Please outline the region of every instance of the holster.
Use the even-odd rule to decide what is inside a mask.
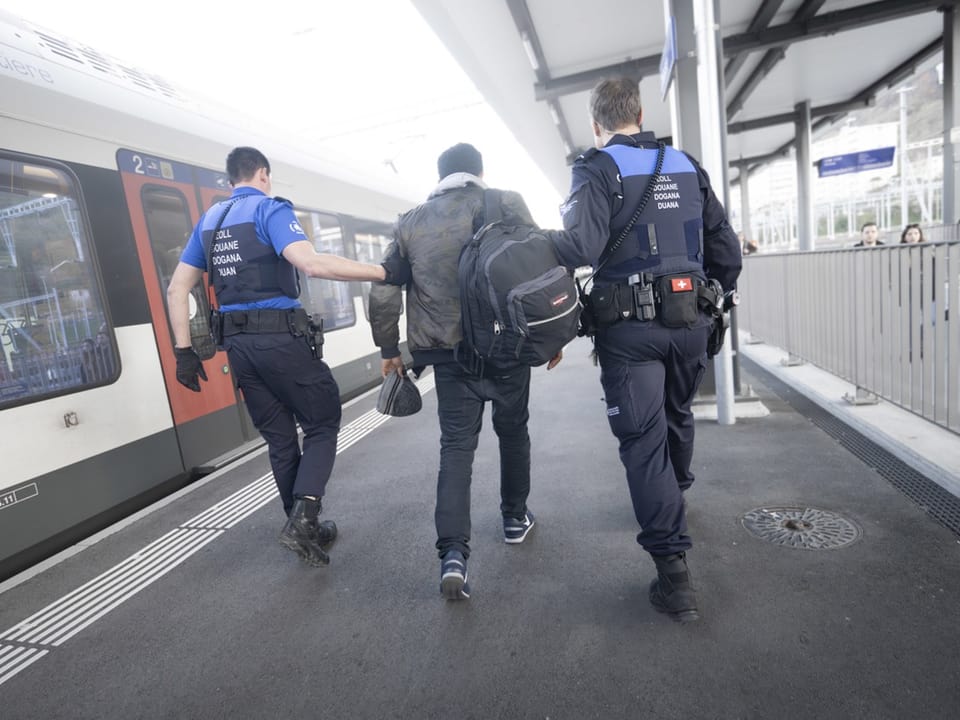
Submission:
[[[724,313],[714,318],[714,323],[707,344],[707,356],[711,359],[718,354],[722,347],[725,339],[725,335],[729,324],[729,316]]]
[[[223,314],[215,309],[211,309],[209,320],[210,333],[214,343],[217,347],[222,349],[224,340],[223,323]]]
[[[318,359],[323,359],[323,346],[324,342],[323,319],[320,315],[310,316],[310,321],[308,325],[309,334],[308,336],[311,349],[315,358]]]
[[[323,320],[321,316],[311,316],[302,311],[291,313],[288,318],[289,330],[294,337],[304,337],[315,359],[323,359]]]

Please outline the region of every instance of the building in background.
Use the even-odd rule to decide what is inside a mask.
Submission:
[[[937,57],[937,65],[921,71],[899,84],[878,95],[876,105],[848,114],[841,120],[814,133],[811,156],[814,160],[889,147],[895,148],[892,164],[886,167],[820,178],[814,172],[813,187],[815,242],[816,247],[837,247],[856,243],[863,222],[877,222],[883,240],[899,242],[900,231],[908,223],[919,223],[924,226],[941,225],[943,216],[942,191],[943,185],[942,64]],[[751,229],[744,231],[747,238],[756,241],[761,251],[797,249],[797,174],[795,156],[792,150],[789,155],[755,171],[749,178]],[[731,188],[730,213],[734,227],[741,228],[739,183]],[[905,173],[901,172],[901,147],[904,134],[906,138]],[[904,197],[907,202],[907,214],[902,213]]]

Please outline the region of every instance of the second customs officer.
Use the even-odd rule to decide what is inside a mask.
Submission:
[[[725,290],[732,290],[741,268],[740,245],[703,169],[689,155],[658,143],[653,133],[640,131],[642,113],[637,82],[628,79],[604,80],[591,91],[590,106],[595,146],[573,164],[571,193],[562,209],[564,231],[549,231],[563,263],[570,267],[592,265],[596,274],[584,315],[596,324],[593,331],[611,430],[617,438],[636,517],[641,529],[637,541],[653,557],[658,573],[649,590],[654,608],[682,622],[698,619],[698,608],[685,557],[692,542],[687,532],[683,491],[690,487],[694,432],[691,404],[706,367],[708,339],[723,295],[714,280]]]

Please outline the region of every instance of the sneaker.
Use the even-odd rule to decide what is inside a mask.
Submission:
[[[527,510],[523,519],[519,519],[512,517],[504,517],[503,524],[505,542],[509,544],[515,544],[522,543],[535,524],[535,519],[533,513]]]
[[[470,598],[470,590],[467,578],[466,560],[460,551],[450,550],[443,556],[441,563],[441,584],[440,589],[443,596],[448,600],[461,600]]]

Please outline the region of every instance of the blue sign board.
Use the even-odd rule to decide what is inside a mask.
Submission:
[[[888,167],[893,164],[895,149],[893,146],[823,158],[817,161],[819,177],[827,177]]]
[[[662,99],[666,98],[670,86],[677,57],[676,42],[676,25],[674,17],[672,15],[668,17],[666,31],[666,36],[659,66],[660,84]]]
[[[166,160],[145,154],[124,149],[116,151],[119,171],[175,182],[193,184],[193,177],[190,166],[179,162]]]

